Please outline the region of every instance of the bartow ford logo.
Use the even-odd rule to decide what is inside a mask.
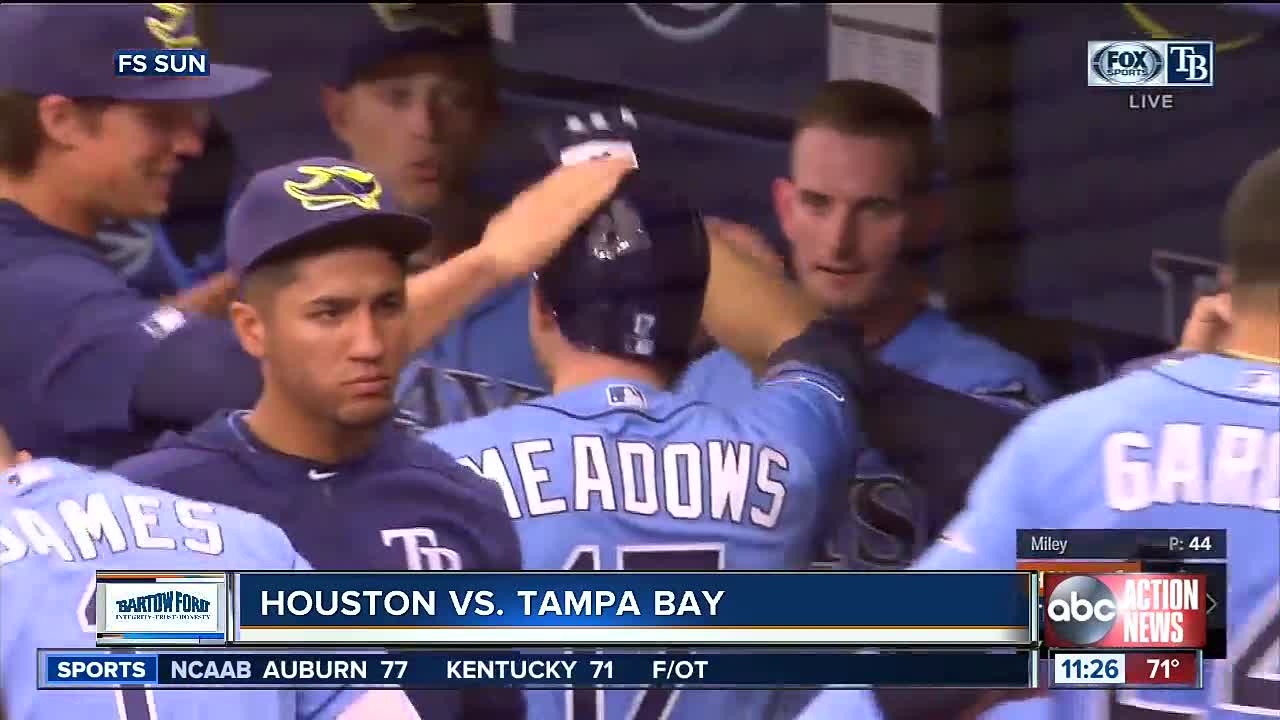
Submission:
[[[150,620],[171,618],[155,616],[182,616],[174,619],[191,620],[204,620],[210,618],[212,611],[212,603],[208,600],[180,591],[171,590],[116,600],[116,608],[117,618],[123,620]]]
[[[1055,587],[1047,601],[1046,614],[1057,636],[1074,645],[1087,646],[1098,642],[1106,636],[1115,623],[1118,616],[1118,604],[1112,590],[1098,579],[1088,576],[1076,576],[1064,580]]]
[[[1127,41],[1118,42],[1089,42],[1090,70],[1089,85],[1119,85],[1134,86],[1154,83],[1164,68],[1164,60],[1159,50],[1147,43]]]

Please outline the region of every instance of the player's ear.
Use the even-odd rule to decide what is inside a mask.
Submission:
[[[321,105],[333,134],[350,148],[351,143],[348,137],[349,133],[350,96],[348,92],[329,86],[324,86],[321,90]]]
[[[531,292],[530,305],[530,321],[532,330],[543,333],[557,329],[557,323],[550,306],[535,283]]]
[[[780,224],[785,232],[793,214],[795,191],[795,186],[788,177],[778,177],[773,180],[771,188],[772,192],[772,198],[775,212]]]
[[[246,353],[257,359],[262,359],[265,355],[265,330],[262,320],[261,315],[256,308],[245,302],[235,301],[229,305],[229,315],[233,328],[242,347]]]
[[[45,135],[56,144],[64,146],[76,146],[85,138],[86,128],[84,113],[71,98],[59,95],[48,95],[39,99],[37,106],[37,113],[40,125]]]

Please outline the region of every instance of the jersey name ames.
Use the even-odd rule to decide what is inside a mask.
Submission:
[[[660,448],[643,441],[608,441],[600,436],[576,435],[570,438],[572,489],[562,495],[551,490],[548,455],[564,451],[547,438],[513,442],[506,458],[496,445],[480,452],[477,456],[458,458],[462,464],[499,484],[511,519],[545,516],[575,511],[619,511],[646,516],[665,515],[676,520],[716,519],[773,529],[780,518],[787,493],[784,483],[790,464],[786,454],[771,447],[722,441],[664,443]]]
[[[1103,467],[1108,505],[1118,511],[1138,511],[1155,504],[1190,503],[1248,507],[1280,513],[1280,432],[1238,425],[1203,425],[1192,423],[1173,423],[1162,426],[1155,441],[1145,433],[1133,431],[1118,432],[1108,435],[1103,445]]]
[[[105,543],[113,554],[130,549],[177,550],[179,543],[188,551],[215,556],[223,553],[223,528],[213,519],[214,509],[206,503],[181,499],[175,500],[143,494],[129,494],[120,496],[128,523],[126,528],[117,517],[104,492],[92,492],[82,501],[65,499],[56,504],[57,516],[52,518],[28,508],[14,508],[10,513],[11,524],[0,525],[0,565],[16,562],[31,553],[42,555],[55,554],[67,562],[89,561],[99,557],[99,543]],[[180,527],[191,532],[175,536],[155,533],[162,512],[174,519]],[[64,527],[72,540],[70,546],[51,523],[51,519]]]

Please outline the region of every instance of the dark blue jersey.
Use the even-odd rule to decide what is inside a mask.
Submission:
[[[57,457],[91,465],[105,465],[146,449],[161,429],[187,429],[222,407],[242,407],[254,401],[261,388],[257,363],[242,351],[228,323],[185,312],[143,297],[124,280],[95,244],[47,225],[13,202],[0,202],[0,327],[4,328],[4,351],[0,355],[0,422],[18,446],[38,457]]]
[[[467,470],[437,448],[411,437],[389,423],[372,452],[341,465],[324,465],[269,449],[252,435],[241,412],[219,413],[185,437],[173,434],[162,437],[153,451],[120,463],[115,470],[133,481],[193,498],[217,502],[255,512],[282,527],[300,553],[319,570],[341,571],[358,570],[515,570],[521,567],[520,546],[498,485]],[[443,718],[463,717],[461,702],[472,700],[452,691],[407,691],[424,717]],[[467,713],[465,717],[521,717],[523,708],[519,693],[484,692],[490,696],[508,696],[509,705],[489,713]]]

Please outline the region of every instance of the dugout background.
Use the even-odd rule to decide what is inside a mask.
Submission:
[[[1230,185],[1252,161],[1279,143],[1280,90],[1268,77],[1280,63],[1280,42],[1266,17],[1214,5],[987,4],[946,4],[941,14],[940,74],[948,199],[947,249],[937,267],[937,279],[955,313],[977,328],[1040,360],[1061,378],[1081,353],[1129,355],[1161,347],[1184,316],[1198,277],[1209,275],[1218,258],[1217,220]],[[625,4],[538,5],[515,3],[508,9],[512,42],[502,44],[501,58],[507,71],[507,129],[490,158],[486,184],[506,192],[537,176],[544,164],[527,131],[539,118],[585,103],[627,103],[672,140],[657,164],[687,179],[690,190],[709,212],[760,225],[777,238],[768,200],[768,181],[785,169],[789,114],[828,74],[828,7],[820,4],[715,4],[724,20],[691,39],[673,40],[641,17],[658,18],[674,28],[690,17],[680,4],[644,4],[643,14]],[[211,212],[221,187],[235,187],[254,171],[299,156],[341,152],[319,112],[318,89],[345,49],[342,31],[363,5],[296,6],[218,5],[201,8],[202,32],[218,60],[265,66],[276,74],[267,86],[221,105],[218,118],[230,136],[184,177],[180,205]],[[1174,112],[1129,111],[1125,90],[1086,87],[1087,40],[1151,37],[1162,30],[1232,43],[1218,56],[1214,89],[1179,94]],[[207,243],[212,239],[174,232],[182,242]]]

